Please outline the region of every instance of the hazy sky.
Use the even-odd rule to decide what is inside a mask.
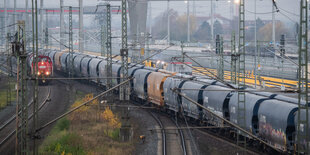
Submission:
[[[288,23],[299,22],[299,0],[276,0],[281,13],[276,13],[276,19],[284,21]],[[256,0],[257,2],[257,17],[264,19],[271,19],[272,4],[272,0]],[[216,1],[214,0],[216,7],[215,11],[225,17],[230,18],[230,5],[229,0],[224,0]],[[209,16],[210,12],[211,5],[210,0],[204,1],[195,1],[196,6],[196,10],[197,16]],[[166,10],[167,5],[167,1],[154,2],[153,0],[152,5],[152,18],[156,17],[161,13]],[[186,14],[186,8],[187,4],[183,1],[178,1],[176,2],[170,2],[170,7],[175,10],[176,10],[181,14]],[[254,14],[250,12],[254,12],[254,5],[255,0],[245,0],[246,10],[246,20],[250,19],[254,19]],[[44,7],[59,7],[59,0],[44,0]],[[78,6],[78,0],[64,0],[64,5],[68,6],[70,5],[74,6]],[[98,0],[84,0],[84,6],[95,6]],[[17,7],[25,7],[25,0],[17,0]],[[193,9],[193,2],[190,2],[190,13]],[[14,0],[6,0],[10,2],[10,6],[14,6],[13,5]],[[115,5],[120,5],[120,2],[110,2]],[[4,0],[0,0],[1,7],[3,7]],[[31,3],[31,0],[28,1]]]

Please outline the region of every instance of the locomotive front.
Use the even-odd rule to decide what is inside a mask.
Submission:
[[[48,56],[40,55],[38,56],[37,65],[38,67],[36,73],[39,79],[40,79],[39,82],[40,84],[44,84],[48,83],[48,80],[45,78],[48,78],[52,76],[53,74],[53,64],[51,60]],[[31,73],[33,73],[35,69],[35,61],[33,60],[33,56],[31,55],[29,59],[29,66],[31,63]]]

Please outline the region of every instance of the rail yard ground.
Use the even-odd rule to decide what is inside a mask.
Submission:
[[[0,74],[0,110],[6,108],[4,107],[8,106],[7,98],[7,94],[8,92],[7,91],[9,86],[8,83],[8,79],[7,81],[8,77],[6,75]],[[13,101],[14,103],[16,98],[16,91],[14,90],[15,86],[15,82],[11,82],[10,84],[11,90],[11,98],[8,100],[11,101],[11,105]],[[13,78],[10,79],[13,80]]]
[[[87,106],[82,107],[68,116],[58,121],[44,141],[40,149],[40,153],[45,154],[51,153],[64,154],[129,154],[133,154],[134,147],[133,144],[134,141],[123,142],[119,140],[119,135],[121,123],[118,116],[111,111],[109,107],[105,107],[104,109],[98,109],[99,105],[98,99]],[[75,103],[70,107],[73,108],[77,106],[87,99],[86,97],[82,98],[78,98]]]
[[[120,124],[125,123],[120,117],[121,108],[116,107],[120,101],[114,100],[113,104],[110,109],[104,105],[100,105],[100,109],[98,111],[98,101],[82,108],[76,112],[63,119],[59,120],[49,132],[40,146],[40,153],[45,154],[55,153],[57,154],[61,153],[84,154],[157,154],[157,137],[156,133],[152,133],[147,130],[150,126],[154,128],[154,121],[147,121],[152,119],[147,113],[140,109],[133,109],[128,112],[129,119],[126,123],[130,125],[133,131],[132,137],[129,141],[123,142],[119,136],[120,127],[113,127],[113,121],[106,117],[114,118],[119,121]],[[89,86],[87,83],[73,82],[74,91],[80,92],[75,103],[70,108],[82,103],[84,95],[88,93],[98,93],[102,91],[95,86]],[[139,138],[142,134],[146,137],[145,141]],[[111,105],[111,102],[106,103]]]
[[[90,110],[84,113],[79,113],[74,116],[70,115],[66,118],[61,120],[57,123],[42,130],[39,134],[41,139],[39,139],[41,154],[59,154],[63,153],[68,154],[130,154],[161,154],[160,147],[161,136],[159,136],[159,132],[151,132],[150,129],[158,128],[158,126],[153,118],[142,108],[132,108],[129,106],[140,106],[142,105],[132,103],[126,104],[119,102],[118,95],[109,96],[110,102],[106,103],[108,105],[112,104],[110,109],[112,110],[115,117],[120,120],[121,124],[125,123],[130,126],[132,133],[126,136],[131,137],[129,141],[123,142],[119,136],[119,126],[110,130],[109,120],[104,120],[104,116],[99,115],[105,112],[106,106],[101,104],[99,111],[97,104],[90,105],[85,108]],[[86,94],[92,93],[95,95],[105,90],[88,81],[68,80],[62,81],[58,80],[54,80],[48,85],[40,86],[40,90],[50,88],[51,90],[51,100],[40,112],[39,124],[42,125],[62,114],[72,107],[70,100],[76,100],[78,104]],[[195,129],[193,130],[185,130],[185,140],[192,150],[187,154],[197,154],[191,151],[197,151],[203,154],[221,154],[242,153],[238,147],[213,136],[203,134]],[[14,151],[14,138],[11,138],[4,150],[0,148],[0,153],[7,154],[12,154]],[[128,111],[128,119],[124,121],[122,113],[124,109]],[[14,114],[14,106],[7,106],[5,111],[11,107],[11,114]],[[4,117],[0,117],[3,121],[10,117],[0,112]],[[198,145],[194,148],[190,138],[192,134],[194,143]],[[44,98],[43,91],[40,91],[39,95],[40,99]],[[30,132],[33,125],[30,120]],[[144,140],[140,139],[140,135],[146,138]],[[56,75],[56,77],[64,77],[61,75]],[[105,97],[99,101],[106,100]],[[165,116],[168,120],[170,116]],[[29,146],[32,147],[31,141]],[[182,126],[186,126],[183,122]],[[11,128],[14,129],[14,124]]]
[[[109,103],[100,104],[100,100],[95,103],[91,103],[75,113],[69,115],[63,119],[59,120],[53,127],[50,127],[41,133],[43,139],[42,139],[40,147],[40,153],[44,154],[48,154],[52,153],[59,154],[63,153],[68,154],[124,154],[161,154],[159,141],[162,141],[158,131],[151,131],[151,129],[159,128],[156,122],[145,109],[141,108],[140,105],[129,103],[122,103],[118,101],[118,95],[114,95]],[[197,154],[191,151],[196,151],[190,139],[190,134],[192,134],[195,145],[197,145],[198,152],[205,154],[232,154],[230,152],[239,153],[238,148],[224,141],[202,133],[196,130],[184,130],[185,140],[189,147],[191,147],[189,154]],[[85,101],[85,95],[91,93],[95,95],[103,91],[95,85],[93,85],[88,82],[71,81],[72,86],[71,91],[75,92],[75,96],[76,100],[75,105],[68,104],[65,99],[59,99],[57,104],[66,107],[66,110],[62,109],[63,112]],[[123,142],[119,136],[119,126],[114,128],[110,123],[110,121],[105,118],[104,114],[108,107],[113,112],[113,116],[119,120],[121,124],[126,123],[132,128],[133,133],[129,141]],[[128,110],[128,119],[126,122],[122,118],[122,114],[124,107]],[[65,84],[56,81],[51,83],[53,87]],[[49,121],[58,115],[44,115],[42,119],[50,116]],[[170,115],[164,114],[163,118],[169,120]],[[186,123],[181,121],[179,126],[186,127]],[[63,93],[68,92],[68,85],[62,91]],[[140,139],[140,136],[145,136],[144,140]],[[157,111],[155,107],[152,111]],[[100,108],[98,109],[98,102]]]

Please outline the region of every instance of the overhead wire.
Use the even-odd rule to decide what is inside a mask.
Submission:
[[[57,42],[67,48],[69,48],[69,47],[60,41],[56,39],[56,38],[49,34],[46,34],[49,36]]]
[[[0,30],[6,28],[16,25],[17,25],[17,23],[13,23],[13,24],[8,25],[0,28]]]
[[[280,14],[287,18],[291,21],[295,23],[296,23],[298,22],[294,20],[288,16],[283,13],[284,12],[279,11]]]
[[[267,146],[268,146],[278,152],[281,152],[281,150],[275,146],[267,142],[255,135],[250,131],[241,127],[237,124],[234,123],[229,120],[226,119],[215,112],[200,104],[195,101],[189,97],[187,96],[183,93],[181,93],[174,88],[171,88],[170,90],[179,95],[190,102],[196,105],[200,108],[201,108],[210,114],[214,116],[222,121],[226,123],[226,125],[232,126],[234,128],[241,131],[245,134],[259,141]]]
[[[247,10],[246,8],[245,11],[253,14],[269,14],[276,13],[278,11],[265,12],[258,12],[260,13],[256,12],[257,13]]]
[[[184,55],[189,58],[198,65],[202,68],[206,70],[205,71],[212,75],[213,76],[210,76],[203,72],[195,68],[194,67],[187,64],[183,62],[182,63],[187,66],[195,70],[200,73],[209,77],[212,79],[222,82],[223,84],[229,87],[233,90],[236,91],[242,91],[242,89],[240,90],[240,89],[235,87],[229,83],[227,82],[223,79],[223,80],[221,79],[211,71],[209,71],[209,69],[205,67],[204,67],[192,58],[191,59],[188,55]],[[296,91],[294,90],[286,90],[284,91],[280,91],[278,92],[289,93],[296,93]],[[247,92],[246,90],[245,92]]]
[[[143,64],[144,61],[148,60],[156,55],[160,54],[160,53],[169,48],[173,46],[174,45],[170,45],[162,49],[157,50],[157,53],[154,54],[148,57],[143,60],[142,60],[134,65],[133,65],[127,68],[129,69],[134,67],[138,65],[139,64]]]
[[[298,17],[300,16],[297,14],[284,9],[283,8],[278,6],[279,9],[285,12]]]
[[[215,80],[217,80],[221,82],[229,87],[233,89],[239,89],[237,88],[236,88],[232,85],[227,82],[223,79],[221,79],[216,75],[208,69],[204,67],[199,63],[197,61],[190,57],[186,54],[183,55],[187,57],[190,59],[198,65],[200,66],[198,67],[201,67],[205,69],[206,69],[206,71],[210,73],[210,74],[214,76],[215,77],[210,77],[213,78]],[[182,63],[188,65],[186,63],[182,62]]]
[[[181,113],[183,117],[186,124],[187,132],[189,133],[190,139],[192,143],[193,144],[195,149],[194,149],[197,155],[198,153],[199,155],[198,151],[199,151],[195,142],[194,143],[194,138],[192,133],[190,129],[188,124],[187,119],[184,114],[184,111],[181,112]]]
[[[102,96],[121,86],[122,85],[126,84],[127,83],[134,78],[130,78],[126,80],[117,85],[116,85],[113,87],[99,94],[91,99],[87,101],[85,101],[85,102],[70,110],[64,113],[52,120],[44,124],[40,127],[35,130],[35,132],[38,132],[50,125],[54,123],[60,119],[64,117],[77,110],[83,106],[88,105],[86,104],[90,103],[101,96]]]

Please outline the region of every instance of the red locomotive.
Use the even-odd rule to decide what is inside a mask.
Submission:
[[[51,60],[48,56],[40,55],[38,57],[37,63],[38,61],[37,67],[38,65],[38,69],[36,73],[39,79],[40,79],[39,82],[41,84],[46,84],[50,81],[46,79],[52,76],[53,76],[53,64]],[[30,55],[28,58],[28,66],[31,67],[30,73],[33,73],[35,65],[35,60],[33,59],[33,55]]]

